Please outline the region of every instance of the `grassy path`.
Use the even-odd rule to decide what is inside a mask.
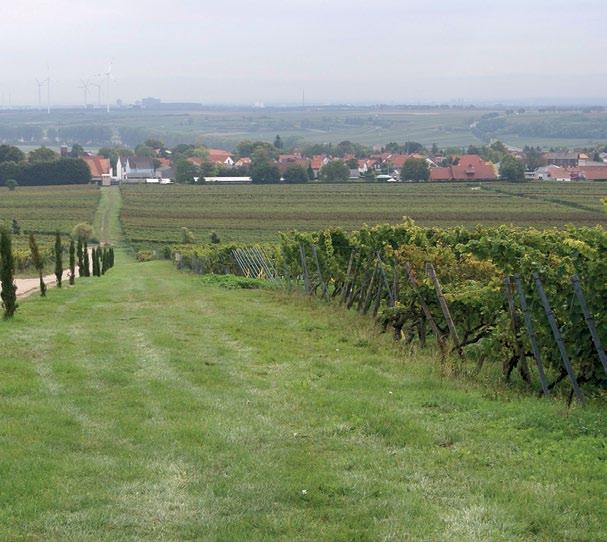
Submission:
[[[431,360],[398,352],[388,337],[376,336],[357,315],[278,292],[226,288],[195,276],[177,272],[166,262],[137,263],[119,250],[116,267],[100,279],[80,279],[75,289],[51,292],[48,298],[24,301],[15,321],[0,323],[0,540],[114,541],[123,540],[606,540],[607,508],[607,425],[602,404],[567,411],[562,404],[483,389],[441,378]],[[116,228],[114,199],[101,231]]]

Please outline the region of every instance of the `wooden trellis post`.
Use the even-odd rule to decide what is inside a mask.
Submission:
[[[431,328],[437,339],[438,346],[443,353],[445,349],[445,341],[443,336],[435,321],[429,308],[419,291],[418,284],[411,265],[407,262],[405,265],[405,269],[407,273],[407,278],[421,306],[425,316]]]
[[[584,403],[584,398],[578,384],[576,376],[570,362],[555,316],[542,284],[538,273],[534,271],[533,276],[537,290],[552,331],[553,336],[558,347],[562,362],[568,375],[577,398],[582,403]]]
[[[582,309],[582,310],[586,324],[591,334],[592,340],[605,372],[607,373],[607,355],[597,331],[593,316],[589,309],[582,289],[579,280],[579,278],[575,273],[571,278],[571,280],[575,294]]]
[[[318,275],[323,291],[323,295],[326,301],[330,303],[330,298],[328,293],[328,289],[323,277],[320,265],[317,251],[317,247],[312,243],[312,250],[315,261],[316,266]]]
[[[304,281],[304,285],[306,293],[311,294],[311,288],[308,271],[306,260],[305,251],[301,242],[299,245],[300,257],[302,268]]]
[[[547,381],[545,374],[540,352],[538,345],[537,338],[530,314],[526,299],[519,276],[515,275],[514,280],[524,318],[525,325],[528,333],[529,339],[536,364],[543,392],[547,397],[550,393]]]
[[[521,329],[519,317],[516,309],[512,292],[512,284],[509,276],[506,275],[503,280],[504,284],[504,288],[508,306],[508,311],[510,316],[511,324],[515,342],[516,354],[518,359],[519,369],[522,377],[526,382],[530,383],[531,379],[530,378],[529,369],[527,364],[525,350],[521,338]],[[508,377],[511,370],[509,367]]]
[[[426,264],[426,272],[431,279],[433,283],[441,309],[445,318],[455,347],[460,357],[463,357],[463,352],[458,334],[447,303],[443,293],[442,288],[438,279],[433,265],[428,261]]]

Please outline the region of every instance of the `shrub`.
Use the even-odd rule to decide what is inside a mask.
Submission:
[[[14,272],[15,266],[12,251],[12,246],[10,234],[5,229],[0,232],[0,297],[2,301],[2,306],[4,310],[4,319],[9,319],[13,317],[18,307],[16,293],[16,287],[14,283]]]

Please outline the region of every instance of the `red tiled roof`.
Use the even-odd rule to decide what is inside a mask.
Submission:
[[[101,156],[97,155],[86,155],[81,157],[87,164],[91,172],[91,176],[94,178],[101,178],[102,175],[111,173],[111,169],[110,160]]]
[[[451,167],[454,180],[492,180],[497,179],[495,168],[492,164],[483,160],[477,155],[464,155],[460,157],[458,165]]]
[[[227,151],[219,149],[208,149],[208,156],[210,161],[215,162],[219,162],[223,163],[229,158],[231,158],[231,154]]]
[[[493,180],[498,179],[494,165],[481,159],[479,155],[464,155],[460,157],[458,165],[446,167],[430,168],[430,180],[440,181],[445,180]]]
[[[578,178],[582,177],[588,180],[607,180],[607,164],[604,166],[579,166],[570,170],[571,178]]]
[[[453,180],[452,172],[450,167],[436,167],[430,169],[430,181],[444,181]]]

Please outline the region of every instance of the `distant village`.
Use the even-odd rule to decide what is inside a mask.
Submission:
[[[431,151],[416,143],[408,143],[402,146],[392,143],[380,148],[371,149],[348,142],[332,145],[312,145],[308,148],[285,151],[281,146],[280,135],[274,143],[244,141],[233,151],[190,145],[181,145],[169,150],[159,142],[151,140],[139,146],[133,151],[117,148],[101,149],[98,154],[82,152],[81,157],[89,167],[93,181],[103,185],[119,184],[226,183],[293,183],[313,181],[337,182],[356,181],[383,182],[410,182],[491,181],[551,181],[562,182],[585,181],[607,181],[607,148],[579,151],[543,151],[537,148],[516,149],[497,142],[489,146],[471,147],[458,153],[442,151],[433,146]],[[63,156],[74,155],[64,145],[60,151]]]

